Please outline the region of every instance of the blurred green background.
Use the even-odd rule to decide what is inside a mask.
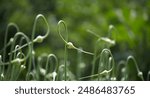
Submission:
[[[0,49],[2,49],[3,45],[5,31],[8,23],[13,22],[17,24],[22,32],[26,33],[31,39],[31,34],[33,26],[34,20],[37,14],[43,14],[46,18],[49,24],[51,32],[48,38],[41,44],[35,44],[36,57],[44,53],[53,53],[57,55],[61,59],[63,58],[64,44],[59,36],[57,32],[57,25],[58,21],[62,19],[66,22],[68,28],[69,36],[69,41],[73,42],[77,47],[81,47],[85,50],[93,52],[94,50],[95,43],[97,39],[96,37],[87,32],[87,30],[91,30],[101,36],[108,36],[109,25],[113,25],[117,30],[112,34],[116,33],[116,37],[112,36],[112,39],[116,39],[116,45],[110,48],[117,64],[120,60],[124,60],[130,55],[134,55],[142,72],[144,72],[144,77],[146,78],[147,73],[150,69],[150,27],[150,0],[0,0]],[[77,63],[77,52],[74,50],[69,50],[69,60],[73,69]],[[43,34],[45,28],[40,21],[36,30],[36,34]],[[91,65],[92,57],[87,55],[83,55],[83,62],[85,62],[87,66]],[[14,35],[14,29],[9,30],[10,37]]]

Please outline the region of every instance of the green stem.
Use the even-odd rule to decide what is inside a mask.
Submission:
[[[6,52],[6,47],[10,44],[7,45],[8,32],[10,27],[12,26],[15,27],[17,32],[19,32],[19,28],[16,24],[12,23],[9,23],[7,26],[5,34],[4,42],[3,55],[3,62],[5,62]],[[6,65],[3,65],[2,69],[2,73],[4,73],[4,69],[5,67],[4,66]]]
[[[115,76],[114,66],[115,68],[114,63],[114,61],[113,56],[110,50],[108,49],[103,49],[100,55],[99,66],[98,71],[99,75],[102,73],[106,71],[109,72],[113,71],[111,72],[113,72],[112,75],[114,78]],[[110,54],[111,60],[109,60],[108,57]],[[98,78],[98,80],[100,80],[100,76]],[[105,60],[107,60],[108,58],[108,61]],[[112,67],[111,65],[112,62]],[[110,65],[109,66],[109,64],[110,64]],[[108,74],[109,73],[107,73],[107,74]]]
[[[92,75],[79,78],[79,80],[87,79],[88,78],[99,77],[100,75],[104,75],[109,73],[114,69],[109,69],[111,70],[104,70],[103,72],[96,74],[94,74]]]
[[[119,62],[117,66],[117,71],[116,69],[117,77],[116,75],[117,79],[118,80],[120,81],[121,79],[121,81],[125,79],[126,73],[125,75],[125,70],[126,62],[122,60],[122,61]]]
[[[64,58],[64,62],[65,68],[64,66],[65,74],[65,82],[67,79],[67,66],[68,52],[67,48],[68,38],[68,33],[66,23],[62,20],[61,19],[58,23],[58,31],[59,35],[64,42],[65,44]],[[61,34],[60,27],[61,24],[64,26],[66,34],[65,35],[65,40]]]
[[[129,62],[131,59],[134,63],[136,69],[134,70],[136,70],[138,75],[136,76],[140,77],[140,79],[144,81],[144,79],[143,74],[140,70],[134,57],[133,56],[129,56],[127,59],[126,65],[127,69],[127,73],[130,73],[131,69],[130,71],[128,64],[129,66]],[[127,77],[126,78],[128,81]]]
[[[32,52],[34,51],[33,46],[34,48],[34,42],[41,42],[47,37],[48,37],[50,31],[48,23],[46,20],[46,19],[42,14],[38,14],[35,19],[32,32],[31,41],[32,41],[31,44],[31,52],[29,60],[28,71],[28,73],[30,73],[32,64],[33,56]],[[47,33],[46,31],[45,35],[41,36],[36,36],[38,37],[34,38],[35,37],[35,33],[37,22],[39,18],[42,18],[45,23],[47,27]],[[27,76],[28,78],[28,75]]]
[[[15,54],[17,53],[14,53],[14,59],[13,57],[13,53],[11,52],[10,52],[9,61],[10,62],[4,62],[4,66],[5,65],[9,64],[6,75],[7,75],[8,80],[10,76],[10,74],[9,74],[12,68],[12,64],[24,62],[29,56],[31,53],[31,48],[29,44],[28,45],[28,51],[27,55],[23,58],[15,58]],[[11,46],[11,50],[9,51],[14,51],[13,50],[16,44],[16,40],[21,37],[24,37],[27,43],[29,43],[30,42],[28,37],[23,33],[21,32],[17,32],[14,37],[14,39]],[[16,52],[17,52],[17,51],[16,50]]]
[[[47,73],[51,73],[56,72],[58,75],[58,62],[57,57],[53,54],[49,54],[47,58],[46,64],[46,68],[44,69],[46,69],[45,76],[44,80],[46,80],[46,77]],[[56,64],[49,65],[50,60],[52,63],[52,58],[54,58]],[[54,76],[53,79],[53,80],[57,80]],[[50,72],[48,72],[48,67],[49,69],[50,68]],[[53,66],[53,67],[52,68],[52,66]],[[50,67],[49,67],[49,66],[50,66]]]

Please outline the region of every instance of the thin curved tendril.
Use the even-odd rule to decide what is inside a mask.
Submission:
[[[33,29],[32,33],[33,31],[32,35],[32,39],[31,37],[32,41],[27,44],[25,44],[16,50],[12,51],[13,54],[14,52],[25,47],[29,44],[31,44],[31,50],[33,46],[32,44],[38,40],[38,37],[34,39],[35,32],[37,21],[41,16],[42,18],[46,24],[47,28],[47,31],[45,35],[39,37],[43,38],[41,39],[43,40],[48,36],[50,31],[49,26],[45,18],[42,14],[41,14],[37,15],[37,16],[34,23]]]
[[[19,27],[14,23],[9,23],[7,26],[4,39],[4,48],[2,49],[3,53],[3,61],[4,63],[5,62],[6,48],[6,47],[10,45],[12,43],[8,43],[7,45],[8,32],[8,31],[11,26],[15,27],[17,32],[19,31]],[[4,65],[3,66],[3,70],[2,70],[4,74],[4,68],[5,64],[3,63]]]
[[[17,55],[17,50],[14,54],[13,60],[14,59],[15,59]],[[15,46],[15,50],[19,48],[21,46],[17,45]],[[18,49],[18,52],[22,52],[21,48],[19,51]]]
[[[65,43],[66,45],[68,42],[68,33],[66,23],[62,20],[61,19],[58,23],[58,32],[61,38]],[[65,29],[66,35],[64,36],[66,36],[65,40],[61,34],[60,30],[60,26],[62,23]]]
[[[117,74],[118,72],[117,77],[119,76],[123,76],[121,77],[119,78],[125,78],[125,74],[122,70],[124,67],[125,69],[126,63],[126,62],[122,60],[118,63],[117,68]],[[119,80],[119,79],[118,78],[118,80]]]
[[[26,57],[22,58],[15,58],[15,56],[13,58],[13,54],[11,53],[10,52],[9,62],[4,62],[3,65],[8,65],[9,64],[8,68],[7,69],[6,76],[6,80],[9,79],[10,75],[9,73],[10,73],[12,67],[11,64],[17,63],[21,64],[20,63],[25,61],[29,56],[31,48],[30,49],[30,45],[28,45],[28,53]],[[20,36],[24,37],[27,43],[29,42],[29,40],[27,36],[23,33],[21,32],[17,32],[14,36],[13,40],[11,44],[11,50],[9,51],[12,51],[15,46],[17,38],[21,37]],[[15,54],[16,54],[15,52],[14,56]],[[13,72],[13,71],[12,70],[12,72]]]
[[[36,16],[33,27],[31,39],[32,43],[31,41],[31,52],[29,62],[28,72],[30,72],[32,63],[31,64],[33,57],[32,51],[34,51],[33,46],[34,42],[42,42],[46,37],[48,37],[50,31],[48,23],[46,20],[46,18],[41,14],[40,14]],[[37,22],[40,17],[43,19],[47,27],[47,31],[45,35],[39,37],[38,35],[37,38],[34,39],[35,35],[35,33]],[[38,38],[39,38],[39,39],[38,40]],[[39,41],[39,40],[40,40],[41,41]]]
[[[53,54],[49,54],[47,57],[46,65],[46,69],[45,76],[44,80],[46,80],[46,75],[48,72],[48,63],[50,62],[51,58],[54,58],[56,63],[55,70],[54,68],[53,72],[57,72],[58,70],[58,62],[57,57]],[[53,76],[54,79],[53,80],[56,78],[54,77]],[[51,68],[51,67],[50,66],[50,68]],[[51,72],[50,71],[50,73],[51,73]]]
[[[15,43],[15,42],[17,39],[17,37],[22,36],[24,37],[27,43],[31,42],[30,41],[28,37],[23,33],[21,32],[17,32],[15,35],[14,40],[14,44],[12,48],[14,47]],[[24,56],[26,57],[22,59],[26,60],[28,58],[31,53],[31,47],[28,43],[27,46],[28,44],[28,52],[26,56]]]
[[[113,56],[111,52],[109,49],[103,49],[100,55],[99,65],[101,64],[101,61],[103,57],[102,57],[104,53],[107,51],[110,54],[110,57],[112,57],[112,63],[113,64],[112,67],[110,68],[110,70],[106,70],[107,71],[109,72],[112,71],[114,69],[114,59],[113,59]],[[99,76],[100,75],[100,73],[103,73],[103,71],[102,72],[99,72],[101,68],[100,68],[100,65],[98,69]],[[98,80],[100,80],[100,76],[98,77]],[[114,72],[113,75],[114,75]],[[105,66],[105,65],[104,65]],[[104,70],[105,71],[105,70]]]
[[[127,61],[126,65],[127,65],[129,64],[129,60],[133,60],[134,63],[137,71],[138,73],[138,77],[139,77],[144,81],[143,73],[140,71],[136,61],[134,57],[133,56],[129,56],[127,59]]]
[[[37,20],[41,17],[44,21],[47,27],[47,31],[45,35],[42,36],[44,40],[47,36],[48,37],[50,31],[48,23],[45,17],[41,14],[37,15],[35,19],[32,33],[33,33],[32,36],[31,40],[32,39],[33,42],[35,33],[37,22]]]
[[[55,72],[58,73],[58,67],[59,65],[58,65],[58,60],[57,57],[54,54],[50,54],[47,56],[47,54],[43,54],[38,58],[38,68],[37,68],[37,71],[36,71],[37,73],[39,75],[40,73],[39,72],[41,72],[43,76],[44,75],[44,80],[45,80],[50,77],[47,77],[48,74],[51,74],[52,72]],[[42,60],[45,60],[46,59],[46,64],[45,64],[45,68],[44,69],[42,68]],[[51,62],[52,58],[54,58],[54,61],[55,61],[55,65],[49,65],[49,62]],[[53,81],[57,80],[57,77],[56,77],[58,74],[57,73],[55,77],[53,77]],[[55,67],[54,70],[52,70],[52,72],[48,68],[50,68],[51,69],[51,66]],[[42,68],[42,70],[44,70],[43,72],[40,70]],[[44,57],[47,57],[44,59]],[[50,72],[47,71],[49,70]],[[55,66],[55,65],[57,65]],[[38,77],[39,78],[39,76]],[[49,66],[50,66],[50,67]],[[55,77],[56,77],[56,78]]]
[[[64,58],[64,62],[65,68],[64,66],[65,74],[65,82],[67,79],[67,65],[68,53],[67,48],[68,38],[68,34],[67,27],[64,21],[62,20],[61,19],[58,23],[58,31],[59,35],[64,42],[65,44]],[[62,36],[60,30],[60,24],[64,24],[63,25],[65,28],[66,35],[64,36],[66,36],[65,40]]]
[[[97,45],[101,40],[99,36],[97,34],[98,38],[98,41],[97,39],[94,51],[94,56],[92,69],[92,73],[90,74],[94,74],[95,68],[96,64],[95,66],[96,61],[100,56],[99,54],[97,57],[98,48],[97,50]],[[92,34],[94,33],[94,35],[95,35],[94,31]],[[91,30],[90,32],[92,32]]]
[[[58,23],[58,32],[61,38],[68,47],[70,49],[74,49],[82,52],[86,54],[93,55],[95,55],[93,53],[85,51],[81,49],[74,46],[73,43],[69,42],[68,41],[68,33],[66,23],[62,20],[61,19]],[[64,27],[67,34],[66,35],[67,40],[65,40],[61,34],[60,29],[60,24],[62,23]]]
[[[14,37],[14,39],[12,43],[11,50],[12,51],[15,45],[17,38],[19,38],[19,36],[20,36],[24,37],[27,43],[29,43],[30,42],[28,37],[23,33],[21,32],[17,32]],[[15,58],[13,61],[12,58],[12,53],[14,52],[10,52],[9,55],[10,55],[10,59],[9,62],[5,62],[2,64],[7,65],[11,63],[14,63],[15,62]],[[27,44],[28,46],[28,52],[26,57],[22,59],[19,60],[23,61],[25,60],[29,57],[31,50],[31,48],[29,44]],[[18,48],[17,49],[18,51]],[[20,49],[19,48],[19,50],[20,50]],[[15,50],[15,52],[16,52],[16,51]]]

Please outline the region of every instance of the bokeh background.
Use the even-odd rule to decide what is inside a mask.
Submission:
[[[3,49],[4,36],[6,29],[8,23],[13,22],[17,24],[22,32],[26,33],[31,39],[31,34],[33,26],[34,20],[37,14],[43,14],[46,18],[49,24],[51,32],[48,38],[41,44],[36,44],[34,48],[35,48],[36,56],[42,55],[40,54],[45,53],[53,53],[57,55],[61,59],[63,58],[64,44],[58,34],[57,29],[57,24],[59,20],[64,20],[67,24],[69,36],[69,41],[73,42],[77,47],[82,47],[84,50],[92,52],[94,51],[95,41],[96,43],[97,38],[86,31],[90,30],[101,36],[108,36],[109,25],[113,25],[117,31],[114,31],[115,35],[116,36],[111,38],[116,40],[116,45],[110,48],[117,64],[121,60],[125,60],[129,55],[133,55],[136,59],[140,69],[144,74],[144,78],[146,78],[147,73],[150,69],[150,27],[150,0],[0,0],[0,49]],[[70,65],[72,69],[76,66],[77,62],[77,52],[74,50],[69,50],[69,57]],[[92,62],[92,57],[87,55],[83,55],[83,62],[85,62],[87,66],[85,70],[89,70]],[[37,35],[44,32],[46,27],[40,21],[36,30]],[[13,28],[9,30],[9,38],[15,34],[15,30]]]

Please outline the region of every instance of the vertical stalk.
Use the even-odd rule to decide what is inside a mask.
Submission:
[[[29,73],[30,73],[32,65],[32,61],[34,58],[33,59],[34,54],[33,56],[34,49],[33,46],[34,48],[34,42],[43,42],[43,40],[47,37],[48,37],[50,31],[48,23],[46,20],[46,18],[41,14],[40,14],[36,16],[33,27],[31,39],[32,43],[31,44],[31,53],[29,59],[28,72]],[[37,22],[40,17],[42,18],[45,23],[47,27],[47,33],[46,31],[45,35],[41,36],[36,36],[38,37],[34,38],[35,37],[35,33]],[[28,77],[28,73],[27,76],[25,77]]]
[[[9,29],[11,26],[15,27],[17,32],[19,32],[19,28],[16,24],[12,23],[9,23],[7,26],[4,39],[4,43],[3,56],[3,62],[5,62],[6,57],[5,59],[6,55],[6,49],[7,45],[8,33]],[[2,73],[4,73],[5,69],[4,70],[5,66],[4,68],[5,65],[3,65],[2,69]]]
[[[58,23],[58,32],[61,38],[65,43],[64,57],[64,62],[65,68],[64,66],[65,74],[65,82],[67,79],[67,66],[68,52],[67,47],[68,37],[68,33],[66,23],[62,20],[61,19]],[[60,29],[60,24],[64,24],[63,25],[65,29],[66,34],[65,35],[65,40],[61,34]]]

